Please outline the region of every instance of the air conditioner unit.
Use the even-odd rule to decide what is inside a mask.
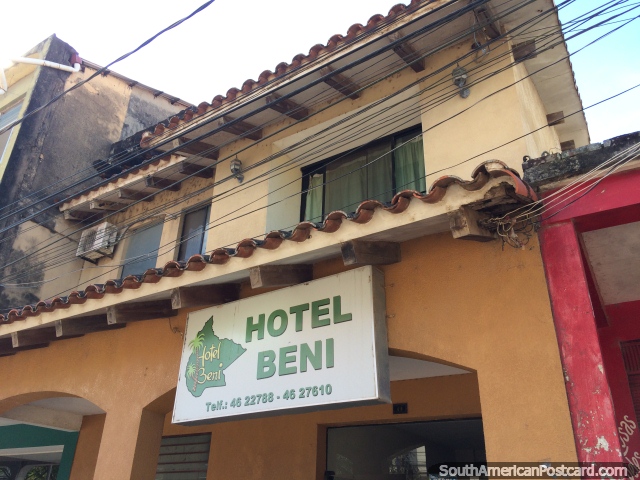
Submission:
[[[76,252],[76,256],[94,262],[98,259],[103,257],[112,255],[117,241],[117,227],[107,222],[104,222],[86,230],[82,233],[79,244]]]

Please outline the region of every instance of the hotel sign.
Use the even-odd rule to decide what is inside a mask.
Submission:
[[[364,267],[321,279],[191,313],[187,321],[172,423],[189,424],[209,423],[229,418],[247,418],[332,408],[390,402],[384,286],[382,272],[371,267]]]

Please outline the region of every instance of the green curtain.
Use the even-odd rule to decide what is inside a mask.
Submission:
[[[358,203],[365,199],[367,191],[367,178],[365,166],[367,162],[367,151],[347,155],[344,159],[340,160],[328,165],[326,171],[325,202],[325,215],[336,210],[343,210],[349,212],[354,210]]]
[[[394,151],[395,164],[396,191],[409,190],[416,190],[420,192],[426,191],[425,169],[424,162],[423,144],[421,135],[411,141],[412,136],[408,136],[397,139],[396,145],[401,145]]]
[[[360,199],[360,201],[367,199],[374,199],[383,202],[389,201],[393,195],[393,175],[391,145],[391,141],[375,146],[367,150],[367,162],[371,164],[367,168],[367,194]]]
[[[305,212],[304,219],[317,222],[322,220],[322,202],[323,190],[322,186],[323,180],[323,174],[317,173],[318,174],[313,174],[309,180],[309,189],[306,195],[305,206]]]

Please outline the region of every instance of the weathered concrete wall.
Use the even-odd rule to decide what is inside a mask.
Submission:
[[[22,214],[0,221],[0,229],[19,221],[23,216],[41,212],[34,220],[51,231],[66,232],[75,230],[72,224],[60,224],[58,208],[47,208],[53,203],[95,182],[95,172],[91,166],[93,161],[108,156],[112,144],[132,130],[153,125],[181,109],[180,104],[173,105],[164,97],[155,98],[150,91],[137,87],[131,87],[123,80],[111,75],[97,77],[22,123],[8,161],[4,165],[5,170],[0,188],[0,206],[4,206],[44,188],[47,195],[77,182],[76,186],[60,193],[50,200],[31,207]],[[30,111],[45,104],[61,92],[86,79],[96,71],[89,68],[71,74],[54,69],[38,67],[30,78],[36,79],[19,90],[25,92],[25,110]],[[42,244],[42,234],[22,229],[20,234],[23,238],[14,240],[16,229],[9,233],[11,241],[0,244],[0,266],[29,252],[27,245]],[[9,297],[0,293],[0,306],[5,307],[22,305],[61,292],[59,285],[44,283],[41,288],[14,290]],[[53,62],[68,64],[70,56],[76,51],[70,46],[54,36],[39,46],[41,56]],[[64,249],[65,256],[72,264],[66,264],[53,276],[44,272],[30,276],[31,281],[47,281],[54,276],[76,269],[75,249]],[[70,280],[67,284],[72,287],[78,283]]]
[[[576,461],[576,456],[565,388],[538,244],[533,238],[525,250],[502,249],[499,242],[480,243],[455,241],[446,233],[402,243],[402,263],[381,267],[385,274],[389,346],[391,354],[434,360],[471,369],[475,374],[392,383],[392,401],[410,403],[408,420],[424,420],[482,415],[488,461]],[[180,312],[179,317],[131,323],[125,328],[52,343],[49,347],[0,358],[4,386],[0,394],[0,411],[43,397],[70,394],[84,397],[107,411],[100,446],[96,459],[96,479],[131,478],[133,470],[153,466],[158,454],[140,439],[157,442],[166,413],[170,412],[183,340],[171,327],[184,328],[186,312]],[[210,427],[180,428],[165,424],[164,434],[213,432],[208,478],[276,479],[281,478],[323,478],[315,473],[323,468],[324,430],[326,426],[397,421],[386,405],[218,424]],[[320,262],[314,266],[315,279],[344,270],[341,260]],[[95,452],[95,448],[78,446],[78,452]],[[76,459],[92,466],[91,459]],[[251,291],[243,288],[242,297]]]

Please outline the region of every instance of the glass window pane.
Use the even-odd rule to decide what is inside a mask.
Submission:
[[[187,260],[194,255],[203,253],[206,241],[206,232],[205,227],[208,223],[209,211],[209,206],[187,213],[184,218],[178,256],[178,260]]]
[[[426,185],[423,146],[422,136],[415,133],[405,135],[396,139],[396,150],[394,151],[395,165],[396,191],[411,190],[422,192],[426,191]]]
[[[150,268],[155,268],[163,225],[163,223],[157,223],[153,225],[141,227],[131,234],[127,241],[127,249],[121,276],[122,278],[132,274],[141,274]]]
[[[322,187],[324,175],[321,173],[312,175],[309,181],[308,191],[305,198],[305,209],[304,220],[319,222],[322,220],[322,203],[323,187]]]
[[[383,202],[389,201],[393,195],[393,173],[392,166],[391,141],[388,141],[369,148],[367,152],[367,163],[369,163],[367,170],[367,194],[360,200],[377,200]]]
[[[341,160],[327,166],[326,173],[325,198],[324,201],[325,206],[324,211],[325,215],[336,210],[353,211],[361,201],[365,198],[367,185],[366,172],[367,154],[366,150],[347,155]]]
[[[479,418],[456,420],[333,428],[329,428],[327,434],[327,459],[326,470],[334,473],[334,480],[358,479],[363,478],[370,480],[387,480],[391,478],[406,479],[429,479],[427,468],[441,463],[452,462],[485,462],[486,458],[482,422]]]

